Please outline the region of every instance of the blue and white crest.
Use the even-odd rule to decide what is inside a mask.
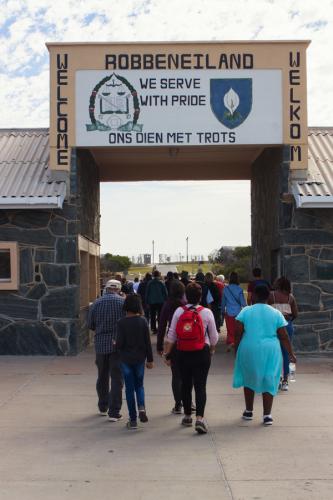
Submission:
[[[237,79],[210,79],[210,100],[211,108],[216,118],[224,125],[230,129],[234,129],[243,123],[251,112],[252,106],[252,78],[241,78]]]

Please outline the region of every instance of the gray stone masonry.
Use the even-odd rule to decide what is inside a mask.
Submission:
[[[0,224],[0,241],[10,240],[19,242],[20,287],[18,291],[0,292],[0,354],[66,354],[70,352],[69,338],[72,324],[79,316],[79,306],[78,302],[79,286],[70,279],[72,272],[72,267],[78,265],[79,259],[77,245],[77,236],[68,235],[68,226],[73,220],[66,217],[63,211],[57,210],[31,210],[23,211],[9,210],[5,212],[4,224]],[[61,318],[63,328],[59,336],[59,322]],[[75,218],[75,211],[67,210]],[[75,207],[66,201],[65,206]]]
[[[333,209],[297,209],[293,200],[288,194],[290,190],[289,181],[289,149],[267,148],[254,163],[252,167],[252,230],[253,264],[261,266],[265,276],[273,282],[278,275],[285,275],[292,283],[292,287],[300,312],[299,316],[295,323],[294,347],[299,352],[333,352]]]
[[[284,216],[281,217],[281,232],[283,267],[285,273],[292,282],[293,290],[300,312],[299,318],[295,322],[295,328],[294,345],[296,350],[304,352],[329,351],[333,352],[333,209],[297,209],[293,203],[283,210]]]

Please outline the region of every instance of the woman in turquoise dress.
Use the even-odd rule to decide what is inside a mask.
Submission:
[[[285,327],[287,322],[281,313],[267,304],[269,293],[267,286],[260,285],[255,288],[254,294],[256,303],[252,306],[245,307],[236,318],[236,329],[235,342],[236,358],[233,382],[233,388],[244,387],[244,393],[246,409],[241,417],[246,420],[253,420],[253,405],[255,392],[262,393],[263,403],[263,425],[272,425],[273,421],[271,414],[273,398],[278,392],[282,362],[280,342],[287,351],[292,362],[297,362]]]

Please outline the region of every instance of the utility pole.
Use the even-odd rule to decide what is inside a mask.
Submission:
[[[187,263],[189,262],[188,257],[188,242],[189,238],[187,235],[186,240],[186,255]]]
[[[154,248],[155,244],[154,240],[152,240],[152,263],[154,266]]]

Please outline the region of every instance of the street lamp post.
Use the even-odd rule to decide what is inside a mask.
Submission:
[[[186,240],[186,255],[187,263],[189,262],[188,259],[188,242],[189,238],[187,235]]]
[[[152,263],[154,266],[154,248],[155,244],[154,240],[152,240]]]

